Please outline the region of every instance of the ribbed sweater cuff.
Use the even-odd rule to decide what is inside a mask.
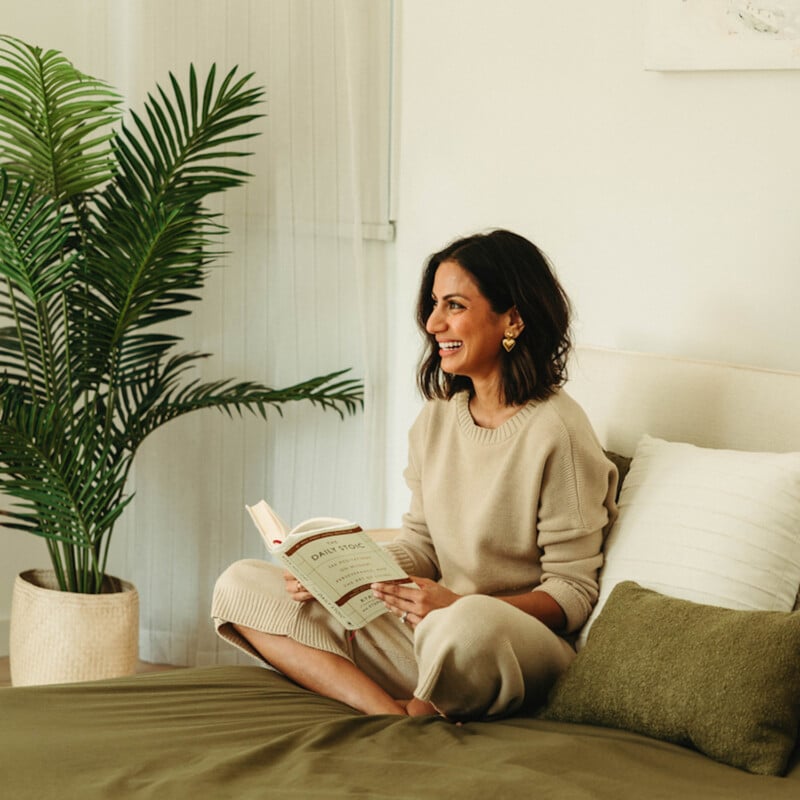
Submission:
[[[398,544],[390,542],[385,545],[385,549],[389,552],[401,568],[408,574],[415,574],[417,570],[414,561],[408,553],[405,548]]]
[[[540,591],[544,592],[554,599],[562,609],[566,618],[565,633],[572,633],[579,629],[585,622],[591,610],[584,598],[580,596],[570,584],[556,578],[551,578],[539,586],[535,587],[532,591]]]

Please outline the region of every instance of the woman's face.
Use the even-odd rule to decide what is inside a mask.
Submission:
[[[473,383],[491,379],[499,379],[501,367],[501,343],[505,331],[512,326],[512,312],[496,313],[485,296],[480,291],[471,275],[455,261],[444,261],[438,267],[435,274],[432,293],[433,309],[426,323],[426,329],[438,342],[442,371],[471,378]]]

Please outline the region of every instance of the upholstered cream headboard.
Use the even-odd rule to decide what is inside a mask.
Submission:
[[[709,447],[761,451],[800,451],[800,374],[648,354],[580,346],[573,354],[566,389],[585,409],[604,447],[631,456],[642,434]]]

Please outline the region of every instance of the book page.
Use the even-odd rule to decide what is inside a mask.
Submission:
[[[277,544],[283,541],[286,536],[287,528],[283,521],[263,499],[253,506],[246,505],[245,507],[268,548],[272,549]]]

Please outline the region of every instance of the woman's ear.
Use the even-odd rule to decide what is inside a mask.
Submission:
[[[512,306],[512,308],[507,312],[508,314],[506,330],[510,332],[515,339],[525,328],[525,324],[520,315],[516,306]]]

